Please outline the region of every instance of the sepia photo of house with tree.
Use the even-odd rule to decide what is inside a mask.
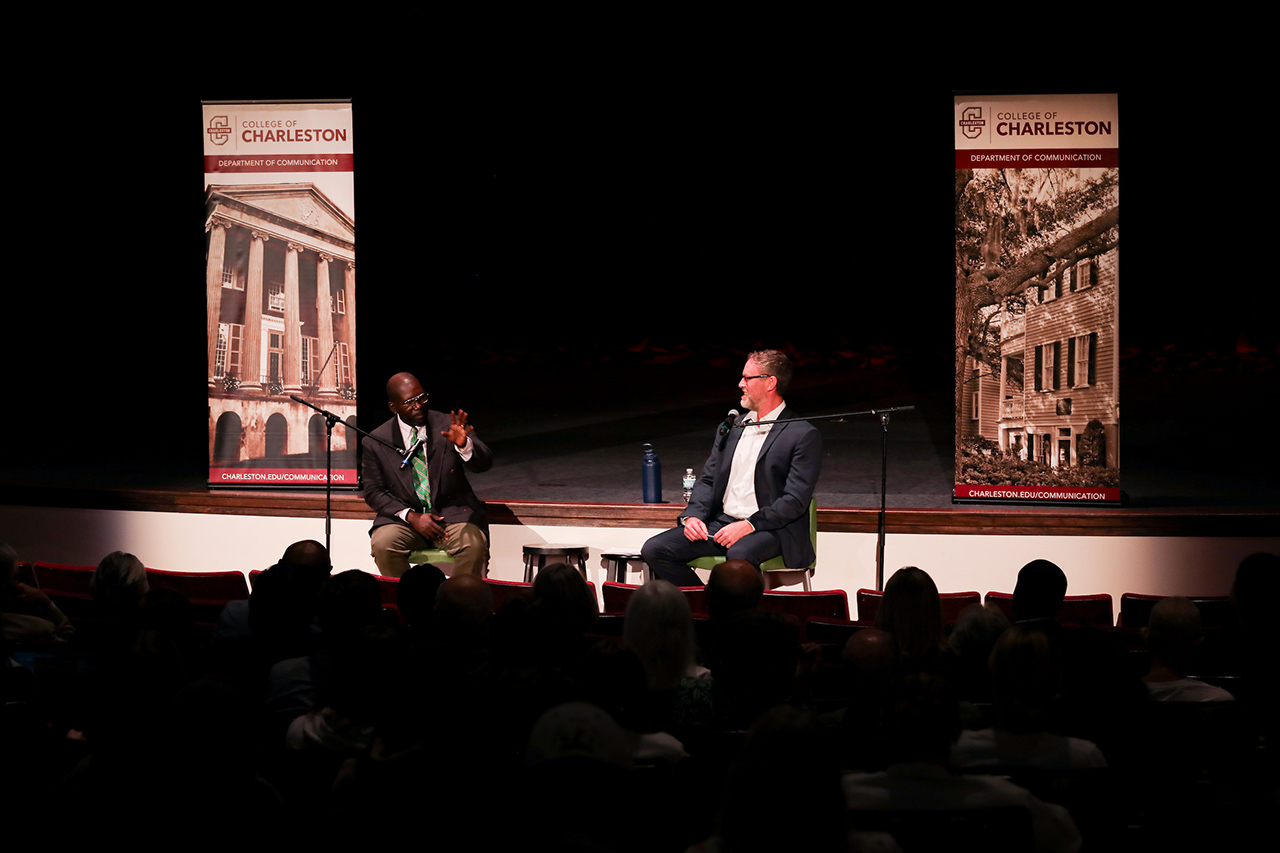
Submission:
[[[958,497],[962,485],[1035,487],[1118,492],[1120,459],[1118,360],[1119,229],[1118,168],[1008,168],[955,170],[956,336],[955,344],[956,480]]]

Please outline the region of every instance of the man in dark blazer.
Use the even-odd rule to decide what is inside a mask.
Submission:
[[[743,419],[759,426],[734,427],[719,434],[685,511],[678,517],[678,526],[648,540],[642,548],[642,557],[654,574],[680,586],[698,586],[702,582],[686,562],[700,557],[715,556],[745,560],[756,566],[781,554],[789,567],[810,566],[815,556],[809,534],[808,509],[821,468],[821,435],[813,425],[803,421],[772,425],[768,422],[786,417],[784,395],[793,372],[788,357],[777,350],[751,352],[738,387],[742,390],[741,404],[750,410]]]
[[[489,554],[487,518],[483,502],[473,493],[463,466],[479,473],[492,467],[492,453],[468,424],[465,410],[447,414],[426,409],[427,395],[414,375],[400,372],[387,382],[388,406],[396,416],[370,433],[377,441],[363,440],[363,475],[365,500],[377,514],[370,532],[372,555],[381,574],[398,577],[408,570],[408,552],[428,548],[443,548],[454,558],[453,574],[487,575]],[[405,450],[420,441],[407,466],[402,466]]]

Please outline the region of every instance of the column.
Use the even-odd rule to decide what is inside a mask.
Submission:
[[[251,235],[248,270],[246,284],[246,301],[243,342],[242,365],[243,374],[241,385],[242,390],[257,391],[261,389],[262,312],[264,261],[264,245],[270,238],[267,234],[254,230]]]
[[[357,387],[356,354],[356,317],[355,276],[354,261],[348,261],[344,273],[344,287],[345,293],[346,315],[344,338],[348,346],[350,376],[353,389]]]
[[[1007,451],[1011,446],[1011,441],[1013,414],[1006,398],[1007,388],[1008,366],[1009,362],[1008,357],[1002,352],[1000,356],[1000,372],[998,394],[997,422],[1001,448]],[[1004,322],[1005,315],[1002,308],[1002,322]],[[1007,326],[1002,326],[1001,335],[1004,330]],[[1000,345],[1003,349],[1003,339]]]
[[[333,312],[329,266],[332,256],[321,252],[317,263],[316,286],[316,296],[319,349],[318,363],[324,368],[320,377],[313,377],[312,381],[318,382],[320,394],[334,395],[336,391],[336,384],[333,380],[334,375],[333,366],[336,355],[334,351]]]
[[[222,289],[222,276],[225,263],[226,231],[230,224],[211,218],[207,229],[210,233],[206,272],[207,330],[208,341],[207,380],[209,390],[214,390],[217,384],[215,380],[215,369],[218,329],[220,320]]]
[[[282,375],[285,393],[290,394],[299,394],[303,388],[300,382],[301,368],[301,328],[299,298],[298,255],[303,250],[302,246],[289,242],[285,256],[284,294],[285,298],[284,317],[284,338]]]

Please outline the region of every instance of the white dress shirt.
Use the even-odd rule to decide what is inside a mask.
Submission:
[[[742,428],[743,432],[735,448],[723,503],[725,513],[737,519],[746,519],[757,512],[759,508],[754,486],[755,468],[763,445],[772,425],[764,422],[776,420],[785,407],[785,402],[767,414],[757,417],[755,412],[749,412],[747,417],[756,423]]]
[[[397,420],[405,451],[412,446],[415,429],[419,429],[407,423],[397,415]],[[473,454],[474,447],[471,437],[468,435],[465,445],[460,449],[449,440],[448,444],[456,450],[464,461],[469,461]],[[407,521],[407,515],[410,510],[405,509],[396,514],[402,520]],[[420,428],[425,439],[429,423]],[[426,457],[425,447],[419,451]]]

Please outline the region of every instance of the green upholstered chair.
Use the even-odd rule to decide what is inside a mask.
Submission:
[[[409,552],[408,561],[411,565],[426,564],[452,563],[455,562],[454,558],[445,551],[441,549],[423,549]]]
[[[816,499],[811,499],[809,510],[809,533],[815,556],[813,563],[805,567],[787,567],[783,556],[770,559],[759,567],[765,575],[766,589],[802,582],[806,591],[811,589],[811,577],[816,569],[817,540]],[[698,558],[687,563],[692,568],[709,570],[726,559],[723,555]]]

